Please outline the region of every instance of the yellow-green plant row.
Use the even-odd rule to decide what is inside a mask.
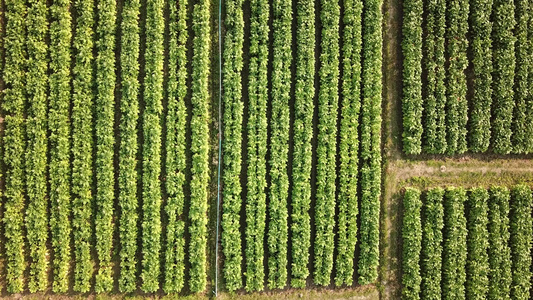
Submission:
[[[463,153],[467,150],[467,142],[466,138],[467,134],[468,106],[466,95],[467,91],[467,86],[465,70],[468,64],[467,56],[468,42],[467,36],[468,30],[469,2],[460,0],[452,0],[445,3],[447,4],[446,17],[447,24],[446,31],[446,55],[447,59],[446,80],[446,143],[447,141],[446,153],[450,154]]]
[[[120,212],[119,229],[120,252],[119,291],[124,292],[132,292],[136,290],[137,276],[137,238],[138,232],[137,223],[139,219],[138,212],[139,203],[138,194],[139,175],[138,170],[138,156],[139,148],[138,143],[139,105],[138,101],[140,87],[139,78],[139,20],[140,0],[126,0],[123,5],[121,27],[122,33],[120,42],[122,50],[120,54],[121,79],[120,124],[119,172],[118,179],[119,188],[118,199]]]
[[[94,181],[93,167],[94,163],[94,118],[93,114],[94,108],[94,42],[94,31],[93,27],[95,23],[94,0],[76,0],[74,6],[77,14],[75,30],[73,40],[73,47],[74,65],[73,69],[72,124],[72,225],[74,248],[74,277],[73,290],[77,292],[87,292],[91,290],[94,264],[92,257],[93,245],[93,229],[92,224],[94,197],[93,185]]]
[[[25,48],[25,18],[27,8],[24,1],[18,0],[6,0],[5,5],[5,31],[4,42],[5,63],[2,75],[5,86],[1,103],[4,115],[3,154],[5,185],[3,193],[3,227],[5,239],[4,246],[6,288],[9,293],[20,293],[24,287],[24,279],[25,259],[23,225],[24,189],[24,182],[25,152],[26,146],[25,137],[24,118],[26,101],[25,80],[26,53]]]
[[[162,232],[160,215],[161,205],[161,184],[160,180],[161,168],[161,138],[162,130],[161,125],[163,86],[163,66],[164,52],[163,45],[164,23],[163,16],[164,0],[148,0],[146,6],[147,15],[145,37],[146,35],[144,92],[143,94],[144,106],[142,125],[143,139],[142,160],[142,210],[143,214],[142,227],[142,270],[141,274],[142,284],[141,290],[145,292],[155,292],[159,289],[161,237]]]
[[[47,288],[49,259],[47,255],[48,221],[48,201],[46,168],[47,164],[47,98],[46,100],[48,81],[47,47],[46,38],[48,23],[47,17],[48,13],[46,1],[29,1],[27,20],[27,36],[26,45],[28,56],[28,71],[26,75],[26,92],[28,99],[28,105],[26,125],[27,137],[26,164],[26,191],[27,195],[26,222],[26,235],[30,260],[30,277],[28,281],[28,288],[30,292],[43,291]]]
[[[516,38],[513,34],[515,27],[515,8],[514,1],[504,0],[495,0],[493,6],[494,23],[492,32],[493,46],[493,116],[494,120],[492,124],[492,145],[494,153],[505,154],[509,153],[512,149],[511,141],[513,112],[515,105],[514,97],[515,57],[515,42]]]
[[[247,161],[246,225],[245,232],[246,247],[245,251],[246,269],[246,282],[245,287],[247,291],[258,291],[263,289],[264,283],[264,241],[266,221],[266,190],[267,186],[266,175],[267,129],[267,109],[268,95],[267,74],[269,46],[269,0],[250,0],[251,10],[250,27],[249,62],[248,103],[247,150],[248,154]]]
[[[353,281],[355,248],[357,241],[357,234],[358,196],[357,192],[358,180],[359,121],[361,88],[361,56],[362,38],[361,17],[363,6],[362,0],[345,0],[343,20],[344,26],[342,42],[343,42],[342,54],[341,116],[339,134],[339,161],[338,226],[337,234],[338,234],[335,283],[338,287],[343,284],[352,285]]]
[[[295,82],[293,138],[292,179],[291,203],[292,207],[291,222],[291,242],[292,252],[291,275],[291,287],[302,288],[306,286],[306,280],[309,275],[308,265],[309,261],[309,249],[311,245],[311,228],[309,212],[311,197],[311,187],[310,183],[312,164],[312,147],[311,142],[313,135],[313,125],[314,105],[313,100],[315,93],[314,83],[315,65],[315,6],[314,1],[306,0],[299,0],[296,9],[296,63]]]
[[[420,272],[420,256],[422,245],[422,231],[421,212],[422,202],[420,196],[421,194],[419,190],[412,188],[407,188],[404,193],[403,202],[402,242],[403,243],[402,262],[402,299],[420,299],[420,287],[422,279]]]
[[[466,275],[467,245],[467,221],[464,212],[464,208],[467,198],[466,189],[459,187],[451,187],[446,190],[444,197],[444,218],[443,241],[442,266],[442,299],[466,299],[465,289]]]
[[[71,103],[71,51],[70,47],[72,34],[71,29],[70,0],[56,0],[52,3],[51,12],[50,35],[50,89],[49,106],[50,154],[50,167],[49,172],[51,209],[50,214],[50,223],[52,240],[54,277],[52,291],[64,293],[68,291],[71,259],[71,250],[70,246],[71,226],[70,222],[71,192],[70,180],[71,176],[70,155],[70,121],[69,114]]]
[[[531,252],[533,245],[533,220],[531,217],[533,206],[533,196],[530,188],[525,185],[521,185],[514,187],[511,191],[510,218],[510,243],[512,262],[512,272],[511,299],[524,300],[529,299],[531,290],[531,286],[532,270],[531,272],[532,260]]]
[[[361,234],[361,240],[358,266],[359,284],[368,284],[377,280],[378,276],[379,254],[379,227],[381,184],[381,126],[382,120],[381,116],[382,92],[382,21],[381,0],[364,0],[363,5],[363,18],[362,78],[360,157],[361,189],[360,217],[362,226],[360,230]]]
[[[187,166],[185,153],[186,147],[185,132],[187,124],[187,113],[185,103],[185,97],[187,93],[187,50],[186,46],[188,35],[187,28],[187,0],[180,0],[176,2],[169,2],[169,42],[168,47],[169,57],[168,61],[169,71],[167,86],[167,104],[165,148],[166,152],[166,179],[165,188],[167,199],[165,210],[167,216],[165,260],[165,267],[163,289],[166,293],[180,292],[185,284],[184,274],[185,264],[185,224],[183,215],[185,200],[184,186],[186,181],[185,170]]]
[[[288,167],[290,119],[291,79],[292,53],[291,49],[292,39],[292,22],[293,14],[291,1],[273,0],[272,5],[272,57],[271,89],[270,93],[272,110],[269,122],[270,134],[269,152],[270,156],[268,173],[270,177],[268,198],[269,197],[268,213],[269,221],[267,236],[268,258],[268,287],[272,289],[280,289],[286,286],[288,275],[288,216],[289,184]]]
[[[241,266],[242,262],[242,242],[240,221],[241,217],[242,197],[241,177],[242,167],[242,128],[244,104],[242,100],[242,84],[241,77],[243,65],[244,22],[243,17],[243,0],[229,0],[224,2],[226,7],[225,25],[226,31],[224,42],[223,67],[223,101],[224,105],[223,120],[224,131],[223,136],[223,163],[224,167],[222,179],[224,183],[223,195],[222,232],[222,250],[224,257],[224,268],[223,272],[227,291],[233,291],[241,288],[243,283]]]
[[[446,0],[429,0],[427,6],[427,17],[425,21],[425,26],[426,34],[423,40],[424,48],[423,68],[426,73],[426,85],[424,90],[425,97],[423,109],[424,126],[423,131],[423,150],[428,153],[436,153],[443,154],[446,150],[446,126],[445,119],[446,89],[445,80],[446,76],[445,63],[445,46],[446,14]]]
[[[421,150],[423,128],[422,123],[423,102],[422,97],[422,26],[423,4],[422,0],[408,0],[403,2],[402,52],[404,57],[403,66],[403,90],[402,101],[403,123],[403,131],[402,135],[404,152],[410,154],[420,154]]]
[[[528,121],[528,114],[531,109],[528,105],[528,98],[531,95],[528,86],[528,76],[533,76],[529,72],[530,64],[533,63],[533,58],[531,58],[529,50],[531,42],[528,39],[528,28],[532,26],[530,16],[531,12],[529,6],[531,1],[521,0],[515,0],[515,16],[516,24],[514,34],[516,38],[515,48],[516,66],[515,70],[514,87],[515,92],[514,97],[515,107],[513,113],[513,119],[511,140],[513,153],[529,153],[532,146],[528,144],[531,124]]]
[[[472,40],[471,45],[472,61],[475,77],[473,85],[473,91],[472,108],[469,117],[470,132],[469,133],[469,147],[474,152],[485,152],[489,148],[491,132],[490,126],[492,97],[492,40],[491,35],[493,26],[491,20],[492,8],[493,0],[473,0],[471,3],[471,24]]]
[[[95,123],[96,145],[96,203],[95,228],[97,263],[98,269],[95,282],[95,292],[110,292],[113,288],[114,281],[111,261],[114,229],[113,221],[115,196],[114,185],[115,180],[113,163],[115,139],[114,131],[110,128],[114,128],[115,86],[116,77],[115,70],[115,45],[116,23],[116,0],[99,0],[97,6],[98,20],[96,30],[97,35],[96,78],[96,114]]]
[[[337,129],[338,105],[339,97],[338,93],[339,85],[339,32],[340,10],[338,2],[325,0],[321,2],[320,19],[322,24],[319,81],[318,106],[317,167],[315,206],[314,275],[315,284],[325,286],[329,285],[333,267],[334,237],[336,198]]]
[[[211,97],[209,90],[210,64],[210,46],[211,42],[210,27],[210,14],[211,4],[210,0],[197,0],[194,4],[192,16],[193,46],[192,53],[192,79],[191,94],[192,113],[190,126],[191,136],[192,167],[191,171],[189,219],[190,223],[188,231],[191,238],[188,249],[188,255],[190,267],[189,272],[189,287],[192,292],[200,292],[206,289],[207,283],[207,220],[209,169],[209,113]]]
[[[510,192],[508,188],[504,187],[494,187],[490,189],[489,212],[489,221],[488,228],[491,245],[489,249],[489,263],[490,267],[489,276],[489,280],[490,284],[487,299],[510,299],[510,292],[512,281],[512,271],[511,250],[509,244],[510,235],[509,226],[509,214]]]
[[[487,190],[483,188],[474,188],[469,192],[468,199],[466,203],[467,227],[468,231],[467,242],[467,266],[466,264],[467,279],[465,288],[467,299],[486,299],[489,283],[488,278],[489,268],[488,248],[490,244],[488,231],[487,227],[488,223],[488,208],[489,194]]]
[[[443,200],[445,191],[441,188],[434,188],[426,192],[423,198],[423,207],[422,209],[424,216],[422,220],[422,246],[420,261],[421,259],[421,274],[422,278],[421,289],[421,299],[440,299],[442,290],[441,285],[442,273],[441,275],[442,263],[443,240],[444,216],[444,211]]]

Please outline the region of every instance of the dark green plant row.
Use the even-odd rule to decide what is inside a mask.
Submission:
[[[464,189],[451,187],[446,189],[434,188],[421,195],[420,191],[412,188],[406,188],[402,202],[404,207],[402,233],[403,246],[402,269],[402,299],[432,299],[436,298],[453,299],[529,299],[531,289],[532,265],[531,253],[533,242],[533,221],[531,217],[533,206],[533,196],[531,188],[525,185],[518,185],[511,188],[501,187]]]
[[[447,1],[431,0],[424,6],[417,0],[404,1],[403,32],[402,48],[403,54],[403,94],[402,99],[403,121],[403,151],[408,154],[418,154],[422,152],[434,154],[461,154],[467,152],[491,152],[499,154],[526,154],[532,152],[533,130],[528,124],[532,120],[530,75],[531,45],[530,41],[532,18],[529,1],[489,1],[485,0]],[[469,62],[472,67],[472,84],[468,87],[467,70]],[[422,23],[425,27],[424,37],[421,30]],[[471,96],[467,96],[467,90],[472,90]]]

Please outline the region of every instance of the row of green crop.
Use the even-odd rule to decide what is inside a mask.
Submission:
[[[191,93],[192,114],[190,123],[192,164],[190,185],[189,232],[191,238],[188,249],[190,268],[189,288],[193,293],[205,290],[207,283],[207,243],[207,216],[208,196],[209,168],[209,116],[211,97],[209,90],[210,64],[210,47],[211,43],[210,28],[210,14],[211,4],[210,0],[198,0],[194,5],[192,15],[192,29],[194,34],[192,48],[192,78]]]
[[[467,134],[468,106],[466,97],[467,89],[467,84],[465,70],[468,65],[467,53],[468,45],[467,35],[468,31],[469,1],[453,0],[446,3],[448,5],[446,13],[448,28],[446,28],[447,54],[448,65],[446,77],[446,154],[464,153],[467,149],[467,142],[466,138]]]
[[[491,189],[491,197],[489,203],[489,222],[488,226],[490,246],[488,250],[490,271],[489,272],[489,280],[490,284],[488,294],[489,299],[509,299],[511,283],[511,254],[509,244],[510,233],[509,232],[509,210],[510,194],[507,188],[498,187]]]
[[[187,93],[187,53],[186,44],[188,36],[187,25],[187,0],[180,0],[176,2],[169,2],[169,20],[168,65],[169,75],[167,85],[166,145],[166,179],[165,186],[167,201],[165,209],[167,217],[165,261],[165,278],[163,286],[163,290],[168,293],[181,291],[185,283],[184,277],[185,261],[185,228],[183,212],[185,201],[184,191],[186,162],[185,149],[185,135],[187,120],[187,113],[185,103],[185,97]]]
[[[517,0],[515,3],[516,7],[515,14],[516,26],[514,32],[516,39],[515,47],[516,61],[516,65],[514,83],[514,98],[515,106],[513,114],[513,119],[511,141],[513,153],[529,153],[533,147],[529,138],[531,131],[531,125],[528,121],[528,112],[532,109],[528,107],[528,99],[533,95],[528,87],[528,76],[533,76],[533,74],[528,74],[530,66],[533,60],[530,56],[529,48],[533,46],[528,39],[528,29],[531,25],[530,8],[529,0]]]
[[[362,37],[361,18],[363,4],[362,0],[345,0],[343,20],[344,28],[343,32],[342,81],[341,93],[342,97],[341,115],[339,137],[339,160],[338,227],[338,245],[337,250],[335,283],[338,287],[343,284],[351,285],[353,281],[355,248],[357,241],[357,226],[358,204],[357,190],[358,182],[358,163],[359,137],[358,133],[360,108],[361,58]]]
[[[143,137],[142,188],[143,210],[142,233],[142,270],[141,274],[142,284],[141,289],[145,292],[154,292],[159,289],[161,237],[162,228],[160,215],[161,205],[161,185],[160,181],[161,167],[161,139],[162,131],[161,124],[163,89],[163,72],[164,50],[163,46],[164,34],[164,19],[163,14],[164,0],[148,0],[146,6],[146,25],[145,29],[146,45],[144,60],[145,64],[145,75],[143,84],[144,90],[143,94],[144,106],[142,123]]]
[[[74,246],[74,291],[81,292],[88,292],[91,288],[93,272],[92,248],[93,232],[92,227],[93,181],[93,159],[94,143],[93,126],[94,94],[93,90],[94,84],[93,70],[94,33],[93,29],[94,21],[94,0],[77,0],[74,5],[78,15],[73,43],[75,60],[73,71],[72,122],[72,226]]]
[[[321,2],[320,16],[322,28],[321,36],[318,105],[318,120],[317,147],[316,151],[317,159],[316,171],[315,218],[314,265],[314,284],[326,286],[330,284],[331,273],[333,268],[334,237],[336,198],[336,174],[337,138],[337,132],[339,72],[339,34],[340,8],[338,2],[325,0]]]
[[[114,94],[116,77],[115,68],[116,0],[99,0],[97,6],[97,31],[96,83],[96,114],[95,123],[96,145],[96,166],[95,170],[96,178],[96,210],[95,221],[96,253],[98,264],[98,271],[96,276],[95,287],[95,292],[110,292],[113,288],[113,273],[111,260],[112,256],[113,236],[114,227],[113,223],[114,203],[114,185],[115,180],[113,162],[115,138],[114,133],[110,128],[114,128],[114,116],[115,98]]]
[[[422,228],[422,248],[420,260],[422,280],[421,287],[421,299],[440,299],[442,290],[441,285],[442,273],[441,275],[442,263],[443,242],[444,212],[443,199],[445,191],[441,188],[435,188],[430,190],[426,193],[422,209],[423,213]]]
[[[266,221],[266,190],[267,186],[266,175],[267,129],[268,125],[267,116],[268,90],[267,79],[269,47],[269,0],[251,0],[250,5],[251,12],[250,21],[249,70],[248,81],[248,102],[247,143],[247,172],[246,217],[245,239],[246,243],[245,255],[246,263],[246,280],[245,287],[247,291],[262,291],[265,274],[264,267],[264,241]]]
[[[531,213],[533,208],[533,198],[531,188],[522,184],[512,188],[494,187],[488,190],[483,188],[472,188],[468,192],[462,188],[449,188],[445,191],[440,188],[429,190],[425,195],[421,210],[420,191],[410,188],[406,189],[404,197],[404,211],[402,233],[403,240],[402,283],[402,299],[434,299],[438,298],[453,299],[528,299],[531,288],[531,253],[533,242]]]
[[[424,126],[423,131],[423,151],[430,153],[444,153],[446,150],[446,126],[445,119],[446,89],[445,80],[446,76],[445,65],[445,58],[446,0],[429,0],[427,5],[426,36],[423,42],[424,53],[423,64],[423,68],[427,74],[426,77],[425,99],[423,109]]]
[[[379,260],[379,226],[381,183],[381,142],[382,66],[382,0],[364,0],[363,21],[362,74],[361,139],[360,153],[361,173],[361,205],[360,209],[361,217],[361,240],[358,270],[360,284],[367,284],[377,280]]]
[[[48,205],[46,169],[47,163],[47,92],[48,78],[47,73],[48,69],[46,56],[48,48],[45,40],[48,26],[46,1],[28,1],[27,28],[27,40],[26,45],[28,57],[26,80],[26,92],[28,99],[28,106],[26,124],[27,140],[26,159],[26,191],[28,204],[26,210],[26,237],[28,241],[28,249],[30,261],[30,277],[28,283],[29,292],[45,291],[48,281],[48,259],[47,254],[48,222],[47,209]]]
[[[530,295],[532,286],[531,280],[533,276],[531,268],[532,264],[532,258],[531,253],[533,245],[533,220],[531,216],[533,208],[533,196],[528,186],[519,186],[511,190],[511,197],[512,201],[510,207],[510,242],[512,265],[512,274],[511,299],[524,300],[530,299]]]
[[[489,194],[487,190],[483,188],[474,188],[470,192],[466,210],[467,216],[467,227],[468,231],[467,240],[467,257],[466,272],[467,278],[465,291],[466,290],[466,299],[484,299],[488,289],[488,274],[489,270],[488,265],[488,255],[487,250],[489,246],[488,219],[488,210]]]
[[[139,121],[139,105],[138,101],[140,84],[138,79],[139,75],[139,20],[140,0],[129,0],[124,2],[122,11],[121,30],[122,34],[120,43],[122,50],[120,54],[121,80],[120,125],[119,175],[118,180],[119,187],[118,198],[120,213],[119,228],[120,254],[120,275],[118,280],[120,292],[131,292],[136,289],[137,257],[137,243],[138,199],[138,182],[139,178],[137,158],[138,154],[138,134],[137,129]]]
[[[493,20],[494,22],[492,35],[493,43],[494,90],[492,133],[492,140],[491,142],[494,152],[507,155],[512,149],[511,141],[513,112],[515,104],[514,99],[514,92],[515,54],[514,50],[515,38],[513,33],[516,22],[514,16],[514,2],[507,0],[495,0],[493,7]]]
[[[4,263],[6,267],[6,278],[7,292],[16,293],[23,291],[25,262],[23,223],[24,189],[25,145],[24,110],[26,103],[25,78],[26,53],[24,45],[26,40],[26,28],[25,24],[26,8],[25,1],[17,0],[6,0],[5,5],[5,27],[4,44],[5,62],[3,72],[3,79],[5,87],[2,102],[2,107],[4,114],[3,153],[5,186],[3,197],[3,227],[5,239],[4,245],[5,249]]]
[[[422,232],[421,211],[422,203],[420,197],[420,191],[409,187],[405,192],[403,199],[403,207],[402,238],[403,247],[402,258],[402,299],[420,299],[420,289],[422,278],[420,274],[420,264],[419,264],[422,245]]]
[[[467,222],[464,213],[464,206],[467,199],[466,189],[461,188],[448,188],[444,197],[444,219],[443,242],[442,267],[442,297],[445,299],[466,299],[465,291],[466,273],[467,247]]]
[[[314,82],[315,66],[315,3],[311,0],[298,0],[296,8],[296,57],[295,64],[296,68],[294,82],[295,80],[293,139],[292,178],[291,204],[292,208],[291,221],[291,244],[292,252],[291,275],[291,287],[302,288],[306,286],[306,280],[309,275],[308,265],[309,261],[309,249],[311,245],[311,227],[309,214],[311,195],[311,187],[310,183],[312,164],[312,147],[311,142],[313,135],[313,127],[309,125],[313,123],[314,107],[313,99],[315,94]]]
[[[243,1],[239,0],[231,1],[225,1],[225,24],[226,32],[224,42],[223,81],[224,93],[223,97],[224,107],[224,114],[223,121],[224,125],[223,160],[224,166],[222,179],[224,183],[223,198],[222,233],[222,243],[224,258],[224,272],[226,290],[233,291],[242,287],[242,273],[241,269],[242,257],[240,222],[240,215],[242,204],[241,194],[242,190],[240,182],[242,169],[242,130],[243,114],[242,87],[241,76],[243,64],[244,23],[243,16]]]
[[[272,52],[271,94],[270,141],[270,148],[269,174],[270,178],[268,211],[269,217],[269,224],[267,236],[268,254],[268,286],[272,289],[276,288],[280,289],[285,287],[287,281],[288,249],[288,205],[289,180],[287,167],[289,150],[290,112],[289,105],[291,97],[291,77],[292,55],[291,49],[292,39],[292,1],[272,0],[273,31]]]
[[[70,74],[71,60],[71,53],[70,46],[72,34],[71,29],[70,0],[55,0],[52,5],[51,10],[50,39],[50,90],[49,103],[50,157],[49,169],[50,183],[50,199],[51,205],[50,220],[53,254],[53,267],[54,271],[53,292],[63,292],[68,290],[69,283],[71,254],[70,243],[71,226],[69,221],[71,212],[70,163],[70,124],[69,113],[71,102],[71,78]]]
[[[492,84],[492,49],[491,51],[492,39],[491,37],[492,29],[491,17],[493,0],[473,0],[471,3],[471,24],[472,40],[471,47],[473,70],[474,76],[472,106],[469,122],[470,129],[469,138],[469,147],[474,152],[486,152],[490,144],[491,124]]]
[[[403,148],[405,153],[410,154],[420,154],[422,149],[422,135],[423,131],[422,120],[423,103],[422,96],[422,26],[423,4],[422,0],[407,0],[403,2],[402,46],[403,60],[403,91],[402,102],[403,124]]]

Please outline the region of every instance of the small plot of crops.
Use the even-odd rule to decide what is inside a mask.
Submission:
[[[531,252],[533,244],[533,221],[531,217],[533,206],[533,198],[531,188],[522,184],[509,188],[504,187],[478,188],[467,189],[451,187],[446,189],[434,188],[422,193],[415,188],[406,188],[403,199],[402,248],[402,299],[502,299],[529,299],[531,288]]]
[[[466,152],[506,154],[525,154],[533,152],[533,88],[532,51],[531,41],[533,33],[530,3],[526,0],[509,1],[505,0],[489,1],[485,0],[457,1],[430,0],[426,2],[419,0],[403,1],[402,51],[403,55],[403,90],[402,101],[403,123],[403,151],[408,154],[461,154]]]

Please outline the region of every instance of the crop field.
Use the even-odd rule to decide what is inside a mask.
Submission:
[[[491,152],[498,154],[525,154],[533,152],[533,99],[530,92],[533,88],[532,72],[532,60],[533,54],[531,43],[533,32],[531,14],[531,1],[526,0],[508,1],[497,1],[475,0],[470,1],[408,0],[403,2],[402,48],[403,60],[403,92],[402,99],[403,121],[403,151],[408,154],[462,154],[468,151],[475,153]]]
[[[0,14],[0,298],[33,298],[302,299],[531,299],[533,231],[533,8],[531,0],[502,1],[472,0],[249,0],[2,0]]]

